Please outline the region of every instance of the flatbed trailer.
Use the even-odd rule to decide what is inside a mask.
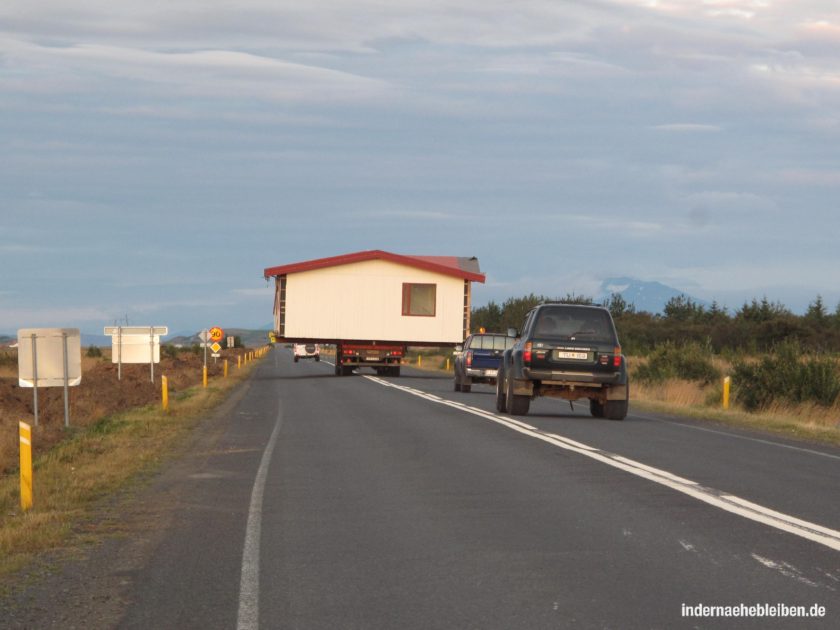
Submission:
[[[276,343],[311,343],[318,344],[322,347],[326,345],[334,345],[336,349],[335,362],[335,376],[348,376],[354,369],[362,367],[369,367],[375,370],[377,374],[384,376],[400,376],[400,367],[406,355],[409,343],[405,342],[366,340],[347,340],[304,338],[276,338]],[[449,342],[411,342],[410,346],[423,347],[453,347],[457,344]]]

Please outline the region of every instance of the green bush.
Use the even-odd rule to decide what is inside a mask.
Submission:
[[[88,357],[94,358],[98,358],[102,357],[102,352],[100,348],[96,346],[92,345],[87,348],[86,355]]]
[[[11,351],[0,351],[0,366],[18,366],[17,350]]]
[[[176,358],[179,349],[171,344],[162,344],[160,348],[161,355],[166,358]]]
[[[671,378],[708,383],[718,380],[721,376],[719,370],[711,363],[712,352],[697,343],[692,342],[678,345],[671,342],[667,342],[658,346],[650,353],[646,364],[642,365],[637,369],[635,377],[644,382],[659,383]]]
[[[824,406],[832,406],[840,393],[840,379],[836,362],[827,356],[818,354],[804,355],[800,343],[788,341],[781,344],[771,353],[756,363],[736,362],[733,373],[733,389],[739,403],[749,410],[756,410],[765,408],[777,401],[793,403],[811,402]]]

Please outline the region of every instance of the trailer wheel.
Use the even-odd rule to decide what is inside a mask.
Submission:
[[[604,405],[598,401],[590,398],[590,412],[593,417],[600,418],[604,418]]]
[[[338,363],[336,363],[334,367],[334,372],[335,376],[342,376],[343,374],[342,366]]]
[[[394,377],[400,377],[401,368],[398,366],[396,367],[392,367],[391,370],[391,375]]]

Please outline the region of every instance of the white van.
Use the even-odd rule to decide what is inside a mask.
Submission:
[[[293,344],[294,361],[298,362],[300,358],[306,359],[310,359],[314,358],[315,361],[320,361],[320,348],[318,344]]]

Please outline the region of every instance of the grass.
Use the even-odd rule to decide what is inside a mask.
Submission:
[[[182,440],[207,412],[211,411],[253,370],[254,362],[239,370],[233,370],[227,379],[215,378],[206,389],[198,386],[180,393],[170,404],[169,412],[163,412],[159,405],[150,405],[107,417],[83,429],[76,430],[73,435],[33,462],[34,506],[29,512],[22,512],[19,503],[19,478],[16,473],[0,479],[0,577],[24,567],[37,554],[54,549],[72,547],[82,543],[90,535],[81,533],[81,525],[91,520],[101,500],[128,486],[142,474],[155,471],[178,447]]]

